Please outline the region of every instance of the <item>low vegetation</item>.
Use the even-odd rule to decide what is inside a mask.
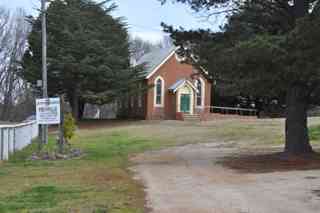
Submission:
[[[309,136],[311,141],[315,142],[320,140],[320,125],[316,125],[309,128]]]
[[[97,213],[101,212],[116,213],[139,213],[144,212],[145,197],[143,187],[132,178],[132,173],[127,169],[130,167],[129,156],[148,150],[192,143],[227,142],[241,143],[244,147],[275,146],[281,145],[281,134],[283,122],[278,120],[229,120],[195,124],[167,121],[163,122],[144,122],[122,123],[104,126],[100,123],[98,128],[86,128],[80,125],[80,130],[71,141],[72,146],[80,149],[86,154],[79,159],[48,161],[37,161],[27,160],[37,148],[37,142],[27,148],[13,155],[10,161],[0,165],[0,213],[67,213],[72,212]],[[310,137],[315,144],[320,138],[320,120],[311,120]],[[44,149],[49,152],[56,149],[55,141],[56,135],[51,135],[49,142]]]
[[[159,143],[135,137],[131,137],[124,132],[117,132],[102,134],[97,134],[93,131],[81,131],[78,137],[73,140],[77,147],[81,148],[85,152],[85,156],[81,160],[41,161],[25,161],[37,147],[36,143],[30,146],[26,149],[14,155],[10,161],[1,165],[0,176],[1,187],[0,190],[0,213],[33,212],[52,212],[56,213],[73,212],[117,212],[121,213],[130,212],[143,212],[144,204],[144,194],[142,189],[136,181],[132,180],[131,175],[127,168],[129,166],[128,159],[128,155],[148,149],[159,147]],[[49,151],[55,148],[55,144],[54,136],[52,136],[49,143],[44,149]]]

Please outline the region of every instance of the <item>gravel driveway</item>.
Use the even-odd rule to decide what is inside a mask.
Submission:
[[[144,183],[147,196],[147,203],[148,207],[152,213],[320,213],[320,170],[297,171],[265,173],[261,174],[254,173],[241,173],[221,166],[218,162],[220,157],[229,156],[237,152],[239,148],[237,144],[226,144],[208,143],[182,146],[159,151],[153,151],[138,155],[131,159],[136,165],[131,169],[136,173],[136,178]]]

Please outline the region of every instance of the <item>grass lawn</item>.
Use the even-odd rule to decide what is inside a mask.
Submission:
[[[320,140],[320,125],[313,125],[315,126],[311,126],[309,129],[309,133],[310,139],[313,143],[315,143]]]
[[[241,143],[254,145],[259,144],[276,144],[280,142],[283,129],[283,121],[272,120],[268,121],[225,121],[200,124],[191,124],[171,122],[149,123],[130,123],[130,125],[120,125],[113,128],[81,129],[73,141],[73,146],[81,148],[86,154],[81,160],[54,161],[25,161],[36,148],[36,143],[12,156],[11,161],[0,164],[0,213],[75,213],[79,212],[90,213],[140,213],[144,212],[144,196],[143,187],[137,182],[132,179],[132,175],[128,169],[130,165],[128,158],[130,155],[148,150],[182,144],[204,142],[241,141]],[[320,138],[319,118],[311,128],[311,139],[317,142]],[[45,149],[53,150],[55,135],[51,135],[49,144]]]
[[[10,161],[0,165],[0,212],[29,213],[33,212],[42,213],[52,212],[57,213],[71,212],[98,213],[108,212],[121,213],[131,212],[135,213],[144,212],[144,197],[143,188],[136,182],[132,180],[131,175],[127,168],[129,166],[128,155],[134,153],[141,152],[145,150],[159,147],[161,145],[154,140],[147,140],[136,137],[131,137],[125,132],[116,132],[87,131],[81,130],[73,141],[75,147],[80,147],[87,155],[80,160],[56,161],[25,161],[26,157],[30,155],[36,148],[36,143],[21,152],[15,154]],[[49,145],[45,149],[52,149],[54,146],[54,136],[51,136]]]

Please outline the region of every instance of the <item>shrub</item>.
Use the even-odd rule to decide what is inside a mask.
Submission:
[[[72,115],[71,113],[67,113],[64,118],[64,122],[63,126],[64,132],[64,136],[65,140],[69,141],[70,140],[74,137],[76,128],[75,120]]]

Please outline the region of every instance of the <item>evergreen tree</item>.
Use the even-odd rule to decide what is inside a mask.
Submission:
[[[127,27],[121,18],[115,18],[111,16],[111,12],[116,8],[115,4],[111,4],[110,1],[104,1],[100,3],[90,0],[57,0],[51,2],[47,10],[48,52],[48,85],[49,95],[65,94],[72,108],[73,116],[77,119],[81,118],[85,103],[102,104],[111,102],[130,91],[142,77],[142,67],[130,68],[130,57]],[[41,79],[41,20],[39,16],[37,19],[30,18],[32,26],[32,31],[29,37],[29,47],[24,56],[22,76],[35,86],[36,80]]]
[[[177,45],[182,45],[181,53],[198,58],[196,65],[206,67],[217,80],[226,80],[230,82],[241,91],[249,95],[277,97],[286,104],[286,142],[285,151],[292,154],[311,153],[312,148],[309,142],[307,122],[307,110],[310,104],[319,101],[320,77],[319,67],[320,63],[318,56],[320,49],[320,44],[318,40],[320,33],[319,2],[312,0],[255,0],[249,1],[215,0],[204,1],[200,0],[175,0],[179,2],[186,3],[196,10],[207,10],[209,15],[227,13],[228,23],[222,28],[221,32],[212,32],[208,30],[186,31],[182,29],[177,30],[164,24],[165,30],[171,33]]]

